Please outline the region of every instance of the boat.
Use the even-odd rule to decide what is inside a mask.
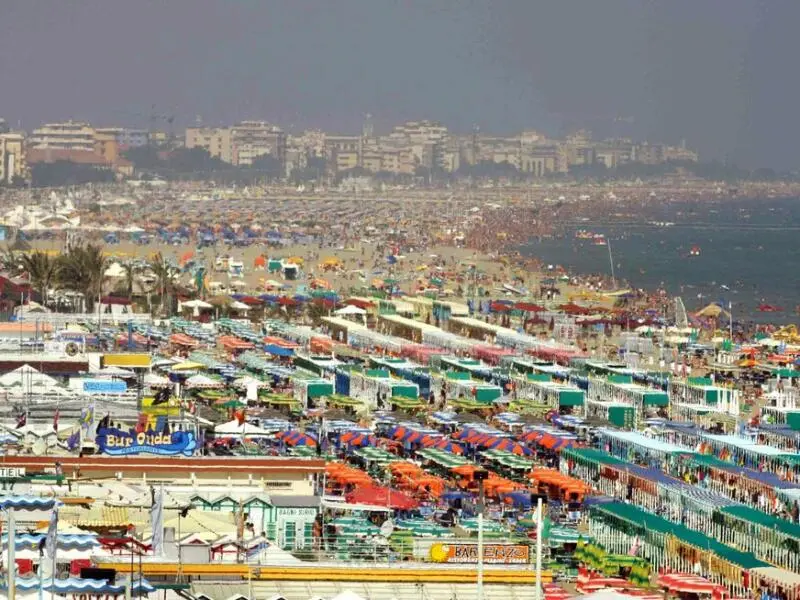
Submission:
[[[700,256],[701,250],[699,246],[693,246],[690,250],[689,255],[691,257],[695,257]]]

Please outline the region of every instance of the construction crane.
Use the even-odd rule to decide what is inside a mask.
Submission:
[[[172,136],[172,126],[175,119],[175,115],[167,115],[158,113],[156,109],[156,105],[152,103],[149,118],[149,130],[151,133],[155,131],[159,122],[163,122],[167,124],[170,136]]]

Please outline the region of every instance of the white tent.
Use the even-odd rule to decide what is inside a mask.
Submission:
[[[35,385],[57,385],[57,381],[53,378],[40,372],[27,364],[24,365],[0,377],[0,384],[4,387],[11,387],[17,385],[24,385],[28,386]]]
[[[205,375],[199,374],[191,377],[186,380],[185,385],[187,389],[197,388],[198,389],[202,389],[221,388],[225,385],[220,381],[211,378]]]
[[[264,381],[262,381],[250,375],[246,375],[233,381],[233,386],[239,389],[247,389],[249,386],[254,385],[261,389],[270,387],[270,384]]]
[[[214,431],[215,435],[227,436],[231,435],[249,437],[270,437],[274,436],[274,431],[264,429],[248,423],[241,424],[235,419],[226,423],[215,426]]]
[[[210,309],[214,306],[202,300],[198,299],[194,299],[186,302],[183,302],[181,306],[185,308],[200,309]]]
[[[357,315],[361,316],[366,314],[365,310],[357,306],[353,305],[346,305],[346,306],[335,311],[334,312],[335,315],[340,316]]]
[[[173,385],[167,377],[160,376],[154,373],[147,373],[143,379],[144,385],[152,387],[167,387]]]

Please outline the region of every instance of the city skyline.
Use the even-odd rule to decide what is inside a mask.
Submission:
[[[722,12],[714,2],[649,3],[611,0],[602,3],[499,0],[495,2],[368,2],[363,0],[229,3],[207,0],[140,3],[65,0],[61,2],[7,3],[0,7],[0,74],[7,83],[0,99],[1,114],[28,129],[44,121],[72,119],[143,126],[154,103],[159,113],[181,115],[180,126],[191,125],[197,114],[208,124],[237,122],[258,115],[293,131],[315,128],[342,132],[358,130],[363,114],[372,112],[377,129],[419,117],[440,120],[453,131],[468,132],[475,125],[500,135],[531,128],[555,136],[584,126],[602,137],[617,135],[676,144],[683,138],[704,157],[784,170],[798,168],[800,155],[791,142],[798,127],[794,107],[800,98],[800,84],[784,76],[780,65],[799,48],[790,28],[800,14],[800,4],[779,1],[729,0]]]

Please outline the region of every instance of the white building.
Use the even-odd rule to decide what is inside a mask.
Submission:
[[[29,140],[29,148],[44,150],[50,149],[57,150],[74,150],[94,152],[96,135],[95,129],[86,123],[69,121],[64,123],[50,123],[33,130]]]

